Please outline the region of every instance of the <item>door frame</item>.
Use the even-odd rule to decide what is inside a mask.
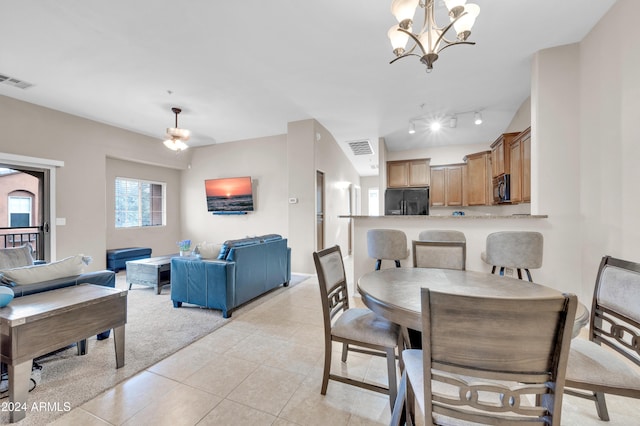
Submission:
[[[56,225],[51,223],[56,219],[56,169],[65,165],[63,161],[34,157],[25,156],[0,152],[0,164],[5,167],[19,169],[30,169],[44,172],[42,192],[43,225],[45,229],[43,234],[44,238],[43,245],[45,257],[43,260],[49,262],[57,259],[56,246]]]

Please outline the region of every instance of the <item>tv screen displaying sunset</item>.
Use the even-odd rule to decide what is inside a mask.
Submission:
[[[205,188],[207,201],[208,211],[212,212],[219,211],[253,211],[252,183],[250,177],[237,177],[233,178],[209,179],[205,181]]]

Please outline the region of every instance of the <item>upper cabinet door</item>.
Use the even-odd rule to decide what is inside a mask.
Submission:
[[[387,187],[392,188],[417,187],[424,187],[429,186],[430,180],[429,159],[417,159],[415,160],[411,160],[391,161],[387,162]]]
[[[513,132],[515,133],[506,133],[499,136],[491,145],[492,177],[496,177],[510,173],[510,146],[512,141],[519,133]]]

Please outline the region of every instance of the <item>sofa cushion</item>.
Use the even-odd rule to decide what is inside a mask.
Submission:
[[[32,254],[32,250],[30,244],[25,244],[24,246],[0,249],[0,269],[6,269],[15,268],[33,265],[34,261]]]
[[[76,276],[81,274],[87,261],[86,257],[82,255],[77,255],[68,257],[59,261],[50,263],[49,264],[28,266],[2,270],[3,281],[7,282],[11,282],[17,285],[26,285],[67,277]]]
[[[206,259],[216,259],[220,252],[222,244],[217,243],[213,243],[203,242],[196,245],[197,252],[200,254],[201,258]]]

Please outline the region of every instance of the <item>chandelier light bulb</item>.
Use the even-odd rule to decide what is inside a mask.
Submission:
[[[458,40],[464,41],[470,36],[471,30],[474,24],[476,19],[480,12],[480,7],[475,4],[466,4],[464,7],[465,14],[459,17],[457,21],[455,21],[453,25],[458,37]]]
[[[395,25],[390,28],[388,32],[388,36],[391,42],[394,54],[398,57],[404,53],[409,37],[405,32],[399,31],[400,25]]]
[[[391,5],[391,12],[404,29],[410,29],[411,24],[420,0],[394,0]]]

